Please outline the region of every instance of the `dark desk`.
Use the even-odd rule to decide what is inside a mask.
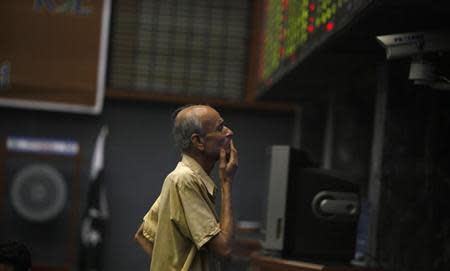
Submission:
[[[256,252],[251,255],[251,270],[254,271],[313,271],[317,270],[330,271],[380,271],[374,269],[366,268],[362,268],[348,265],[337,266],[339,265],[334,266],[324,265],[305,262],[288,260],[267,256],[262,255]]]

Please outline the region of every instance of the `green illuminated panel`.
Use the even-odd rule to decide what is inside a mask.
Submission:
[[[364,7],[373,0],[265,0],[262,48],[260,55],[259,80],[266,87],[273,83],[272,79],[277,80],[285,71],[289,69],[327,39],[336,29],[341,29],[345,24],[349,23],[350,19]]]
[[[264,48],[263,55],[263,59],[262,80],[267,79],[278,67],[280,63],[280,50],[281,46],[279,38],[280,34],[280,29],[282,20],[281,5],[281,0],[267,0],[266,3],[267,13],[265,23],[265,27],[263,44]]]
[[[298,47],[305,43],[308,38],[308,34],[307,30],[309,14],[308,9],[309,0],[289,0],[288,13],[287,27],[286,38],[286,55],[292,55]]]

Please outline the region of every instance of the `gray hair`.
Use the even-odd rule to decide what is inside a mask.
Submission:
[[[175,143],[175,144],[182,152],[190,150],[191,146],[191,138],[192,134],[196,133],[200,135],[204,135],[205,133],[203,129],[202,124],[197,114],[193,113],[194,114],[188,114],[188,116],[177,124],[176,125],[175,119],[179,112],[193,105],[188,105],[178,108],[172,115],[173,123],[173,127],[172,131]]]

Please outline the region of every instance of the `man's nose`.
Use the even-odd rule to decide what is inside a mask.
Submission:
[[[225,126],[226,130],[226,136],[228,137],[232,137],[233,136],[233,132],[229,127]]]

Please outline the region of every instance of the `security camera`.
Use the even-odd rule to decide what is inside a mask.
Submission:
[[[445,90],[450,90],[450,81],[444,76],[440,74],[433,62],[427,60],[425,54],[432,53],[439,53],[445,51],[450,51],[450,33],[442,32],[413,32],[409,33],[404,33],[379,36],[376,37],[378,41],[386,50],[386,56],[387,60],[405,57],[410,57],[412,61],[410,66],[409,79],[413,81],[415,85],[423,85],[428,86],[434,89]]]
[[[377,41],[386,49],[386,59],[394,59],[403,57],[414,56],[426,53],[447,51],[450,50],[450,33],[440,32],[413,32],[409,33],[405,33],[385,35],[376,37]]]
[[[430,87],[434,89],[443,90],[450,90],[450,81],[446,77],[442,75],[438,75],[438,71],[436,69],[435,65],[431,62],[423,60],[413,60],[410,66],[410,70],[408,79],[412,80],[415,85],[421,85]]]

